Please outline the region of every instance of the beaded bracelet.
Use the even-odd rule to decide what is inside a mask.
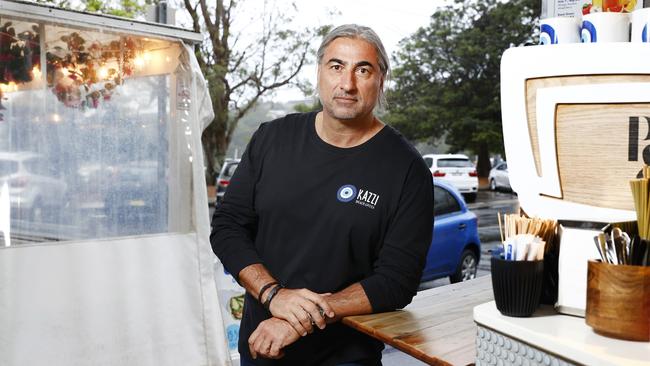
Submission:
[[[279,291],[279,290],[284,287],[280,284],[277,284],[276,286],[271,289],[267,298],[263,305],[264,305],[265,309],[270,312],[270,304],[272,300]]]
[[[265,291],[269,289],[272,286],[277,284],[279,283],[274,281],[265,285],[260,289],[258,297],[258,301],[261,303],[263,303],[262,301],[262,297]]]

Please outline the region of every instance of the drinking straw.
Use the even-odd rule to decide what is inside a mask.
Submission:
[[[504,234],[502,226],[501,217],[501,216],[500,212],[497,212],[498,221],[499,227],[499,231],[502,244],[505,240],[504,239]]]
[[[646,221],[647,215],[647,186],[646,179],[634,179],[630,181],[630,185],[633,197],[637,220],[639,235],[642,238],[646,239],[647,227]],[[644,169],[644,175],[645,173],[645,167]]]
[[[644,239],[648,239],[648,219],[647,221],[648,215],[648,185],[646,179],[642,179],[639,183],[641,190],[641,229],[642,235],[640,236]]]

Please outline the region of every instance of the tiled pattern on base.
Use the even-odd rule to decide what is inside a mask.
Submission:
[[[529,366],[566,366],[574,364],[557,356],[547,353],[526,343],[511,338],[493,330],[477,325],[476,348],[476,366],[489,365],[506,366],[506,365]]]

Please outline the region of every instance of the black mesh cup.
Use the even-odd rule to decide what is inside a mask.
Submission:
[[[496,257],[491,257],[491,274],[493,291],[497,309],[504,315],[518,317],[526,317],[531,315],[540,304],[540,300],[544,275],[544,260],[532,261],[509,261]]]

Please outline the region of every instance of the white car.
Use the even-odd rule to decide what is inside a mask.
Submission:
[[[22,218],[37,222],[42,221],[45,209],[61,209],[65,203],[67,186],[57,170],[41,155],[30,152],[0,152],[0,186],[6,181],[9,187],[9,196],[11,204],[12,216],[15,214]]]
[[[508,173],[507,162],[501,162],[491,169],[489,175],[489,186],[491,190],[495,191],[501,189],[511,190]]]
[[[458,154],[427,154],[422,156],[430,170],[434,178],[447,181],[460,191],[467,202],[474,202],[478,191],[478,175],[475,166],[466,155]]]

